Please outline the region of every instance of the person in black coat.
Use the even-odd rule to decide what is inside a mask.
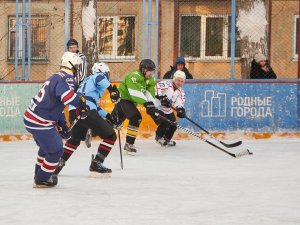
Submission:
[[[193,77],[192,75],[185,66],[185,59],[183,57],[179,57],[176,59],[176,63],[175,66],[170,66],[171,68],[168,72],[167,71],[163,77],[163,79],[173,79],[173,76],[176,71],[179,70],[184,72],[186,76],[186,79],[193,79]]]
[[[252,62],[251,63],[251,67],[250,78],[253,79],[276,79],[277,77],[275,73],[271,67],[270,66],[264,55],[260,53],[258,53],[254,55],[254,58]]]

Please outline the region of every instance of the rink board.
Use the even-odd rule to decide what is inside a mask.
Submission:
[[[186,84],[184,88],[186,95],[186,102],[185,107],[187,112],[187,116],[204,127],[212,132],[218,132],[239,131],[272,133],[287,132],[295,133],[299,131],[299,104],[300,94],[298,82],[252,83],[236,83],[232,82],[206,83],[199,83],[195,82]],[[24,128],[23,123],[23,114],[29,103],[31,98],[37,93],[42,84],[40,83],[0,83],[0,136],[21,134],[20,135],[28,134]],[[143,121],[141,125],[140,132],[144,137],[153,133],[156,127],[150,117],[146,115],[144,107],[139,107],[143,117]],[[110,113],[113,109],[113,105],[110,101],[109,95],[107,92],[104,97],[100,100],[99,105]],[[191,123],[186,120],[181,119],[179,124],[186,127],[197,130]]]

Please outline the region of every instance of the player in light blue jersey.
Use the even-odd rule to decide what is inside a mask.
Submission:
[[[65,163],[79,146],[81,141],[85,139],[85,136],[88,129],[92,130],[93,135],[99,136],[103,140],[99,145],[96,156],[92,156],[91,164],[89,170],[93,172],[109,175],[112,171],[104,166],[103,162],[110,152],[116,140],[116,135],[112,125],[116,123],[116,122],[109,113],[98,107],[99,100],[103,95],[107,88],[110,93],[111,100],[114,104],[120,100],[118,89],[109,82],[109,68],[107,64],[103,63],[95,63],[93,67],[93,74],[84,79],[84,80],[79,87],[78,92],[84,96],[90,109],[88,116],[84,119],[79,120],[73,128],[71,134],[71,138],[65,143],[63,156],[61,158],[58,166],[55,172],[55,175],[59,173],[65,165]]]

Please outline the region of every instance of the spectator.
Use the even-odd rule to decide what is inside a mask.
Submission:
[[[266,57],[261,53],[259,52],[254,55],[254,58],[251,64],[251,68],[250,77],[252,79],[276,79],[277,77],[275,73],[271,67],[266,59]]]
[[[183,71],[185,73],[186,77],[186,79],[193,79],[193,77],[192,75],[185,66],[185,59],[183,57],[179,57],[176,59],[176,63],[175,66],[170,66],[171,68],[168,72],[167,71],[163,77],[163,79],[173,79],[174,73],[178,70]]]

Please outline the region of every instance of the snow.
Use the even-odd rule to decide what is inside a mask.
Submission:
[[[93,7],[94,0],[90,0],[88,6],[86,7],[82,7],[82,22],[83,34],[87,41],[92,39],[95,32],[95,28],[94,24],[96,21],[96,9],[94,8]]]
[[[57,224],[62,225],[97,225],[101,224],[112,225],[174,225],[178,224],[193,225],[300,225],[300,172],[299,139],[286,139],[252,140],[246,140],[238,150],[229,149],[234,152],[249,148],[255,155],[238,158],[233,158],[222,152],[199,140],[177,140],[177,146],[173,148],[163,148],[159,146],[152,140],[141,140],[136,143],[139,151],[137,156],[123,155],[124,170],[120,170],[120,160],[118,142],[104,164],[113,170],[112,178],[103,179],[90,177],[88,170],[91,154],[96,152],[99,141],[93,140],[91,149],[87,149],[83,144],[74,154],[60,174],[57,187],[49,189],[32,189],[33,173],[37,147],[32,140],[26,141],[2,142],[0,150],[1,155],[0,162],[1,167],[0,174],[0,224],[19,225]]]
[[[266,26],[267,24],[265,3],[261,1],[257,1],[255,2],[254,3],[253,8],[248,12],[244,10],[239,10],[239,15],[237,19],[237,26],[240,33],[241,38],[249,37],[248,38],[250,42],[258,42],[266,36]]]

